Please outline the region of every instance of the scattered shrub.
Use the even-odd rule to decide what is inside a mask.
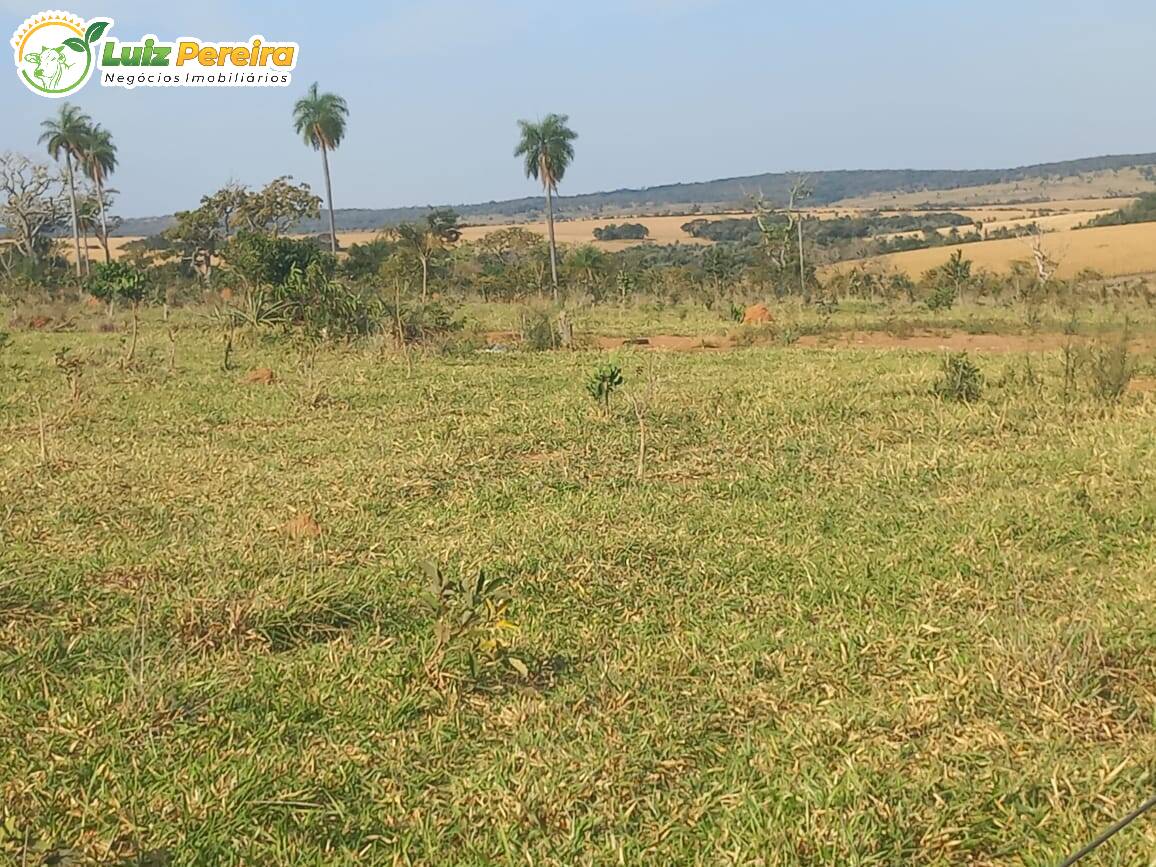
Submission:
[[[557,348],[561,342],[561,336],[558,330],[555,318],[551,310],[540,308],[525,308],[521,315],[521,344],[523,348],[532,351],[547,351]]]
[[[595,402],[601,405],[607,416],[610,412],[610,401],[614,392],[624,384],[621,368],[616,364],[612,362],[598,366],[587,382],[586,387],[587,391]]]
[[[593,230],[593,237],[599,241],[632,240],[646,240],[649,236],[649,230],[645,225],[638,223],[628,223],[618,224],[612,223],[602,227],[598,227]]]
[[[1134,366],[1129,347],[1130,331],[1126,328],[1121,334],[1111,341],[1097,341],[1087,349],[1087,366],[1092,394],[1098,399],[1105,402],[1118,402],[1125,393],[1134,372]]]
[[[951,353],[942,360],[941,377],[935,388],[935,392],[941,399],[964,402],[971,402],[980,399],[983,386],[983,376],[980,370],[971,360],[966,352]]]

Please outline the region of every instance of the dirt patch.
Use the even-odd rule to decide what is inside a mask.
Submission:
[[[1131,380],[1129,384],[1128,391],[1131,393],[1149,395],[1156,395],[1156,376],[1147,376],[1145,377],[1136,377]]]
[[[603,350],[614,350],[627,346],[651,350],[682,351],[707,351],[733,348],[733,344],[727,337],[715,336],[654,335],[645,337],[633,337],[629,338],[600,336],[593,339],[594,345]]]
[[[258,368],[249,372],[242,378],[242,382],[248,384],[263,384],[267,385],[275,383],[276,377],[275,372],[268,368]]]
[[[909,337],[874,331],[857,331],[801,336],[796,345],[806,348],[849,348],[900,349],[926,351],[967,351],[1001,353],[1041,352],[1058,350],[1066,344],[1068,336],[1060,334],[1011,335],[989,334],[972,334],[954,331],[925,331],[915,331]]]

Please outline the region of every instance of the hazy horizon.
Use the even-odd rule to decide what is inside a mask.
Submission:
[[[818,22],[804,13],[735,0],[626,0],[588,4],[562,17],[522,0],[480,4],[454,0],[438,5],[347,3],[320,20],[314,7],[254,4],[243,9],[219,0],[161,10],[140,2],[54,3],[86,18],[104,14],[117,20],[111,35],[245,39],[254,34],[300,42],[301,54],[290,88],[109,90],[92,81],[73,101],[112,130],[120,150],[116,212],[126,217],[156,216],[191,206],[231,178],[256,186],[284,173],[321,190],[320,159],[293,134],[291,105],[313,80],[347,98],[351,111],[349,132],[332,162],[336,208],[379,208],[483,202],[538,194],[512,155],[517,119],[566,112],[579,135],[576,160],[561,187],[562,196],[794,170],[1006,168],[1111,154],[1156,151],[1156,117],[1125,105],[1134,89],[1123,84],[1151,79],[1156,63],[1144,43],[1156,24],[1156,10],[1136,2],[1113,3],[1112,14],[1072,2],[972,3],[966,11],[902,2],[882,11],[839,1]],[[47,159],[37,141],[40,121],[56,110],[56,102],[32,95],[10,74],[0,92],[0,108],[11,121],[0,132],[0,148]],[[0,22],[8,35],[40,6],[0,0]]]

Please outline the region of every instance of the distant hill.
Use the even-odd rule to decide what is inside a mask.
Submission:
[[[950,170],[848,170],[807,172],[813,192],[808,205],[827,205],[849,199],[885,193],[909,194],[1050,179],[1059,180],[1089,174],[1143,167],[1145,176],[1156,177],[1151,169],[1156,166],[1156,153],[1104,156],[1006,169]],[[759,175],[565,196],[559,198],[559,212],[562,217],[614,217],[635,214],[685,213],[697,210],[721,210],[743,205],[754,194],[761,194],[775,204],[785,204],[794,175],[787,173],[768,173]],[[532,221],[544,217],[543,200],[538,196],[499,201],[452,205],[469,223]],[[343,231],[372,229],[421,217],[429,207],[412,207],[380,209],[337,209],[335,216],[337,228]],[[156,235],[173,222],[170,216],[125,219],[115,235]],[[311,233],[327,231],[325,217],[300,224],[298,231]],[[1143,190],[1120,189],[1119,194],[1125,195]]]

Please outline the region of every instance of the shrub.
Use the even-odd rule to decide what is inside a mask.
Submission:
[[[933,311],[950,309],[954,304],[957,299],[957,291],[955,287],[946,282],[937,282],[932,289],[925,302],[928,309]]]
[[[100,263],[95,266],[86,284],[87,291],[95,298],[109,304],[119,301],[125,301],[135,306],[144,300],[148,291],[149,281],[145,272],[121,261],[112,261],[105,263]]]
[[[370,334],[380,326],[383,309],[379,299],[354,290],[328,276],[321,262],[314,260],[303,271],[294,266],[284,284],[275,291],[276,300],[284,305],[291,322],[300,325],[308,335],[338,339],[347,339]]]
[[[593,236],[596,240],[603,241],[626,240],[646,240],[649,236],[649,230],[645,225],[638,223],[630,223],[616,224],[612,223],[602,227],[598,227],[593,230]]]
[[[1129,347],[1129,330],[1126,328],[1119,336],[1110,342],[1098,341],[1088,348],[1088,362],[1087,366],[1092,393],[1097,399],[1107,402],[1118,402],[1125,393],[1134,372],[1134,367]]]
[[[605,413],[609,416],[610,410],[610,401],[614,392],[624,384],[621,368],[616,364],[611,362],[598,367],[588,380],[586,386],[587,391],[594,400],[602,406]]]
[[[942,360],[941,377],[935,388],[935,392],[941,399],[964,402],[979,400],[983,386],[983,374],[971,360],[965,351],[948,355]]]
[[[284,285],[294,270],[305,273],[310,266],[315,264],[327,278],[334,273],[335,261],[333,255],[320,249],[313,239],[297,239],[244,232],[231,239],[222,252],[222,256],[231,268],[251,287]]]
[[[523,348],[533,351],[546,351],[554,349],[560,345],[561,337],[558,331],[554,315],[551,310],[540,308],[525,308],[521,315],[521,341]]]

